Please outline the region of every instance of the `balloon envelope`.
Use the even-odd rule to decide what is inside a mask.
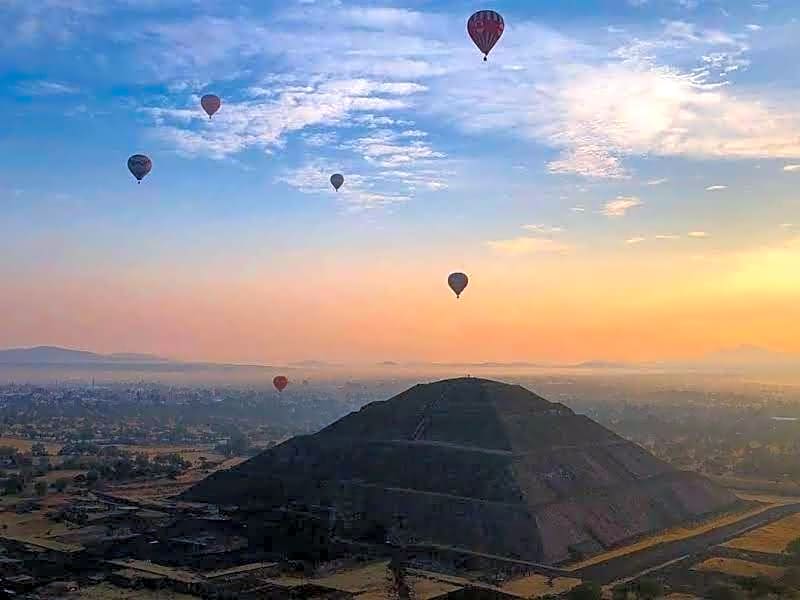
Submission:
[[[334,174],[330,177],[330,181],[336,191],[343,185],[344,181],[343,175],[336,173],[338,174]]]
[[[201,99],[201,105],[205,112],[208,114],[209,118],[218,111],[221,105],[221,101],[219,97],[213,94],[205,94]]]
[[[484,53],[484,60],[502,35],[504,30],[504,22],[502,16],[497,12],[490,10],[485,10],[474,13],[469,19],[467,25],[467,30],[469,35],[478,48]]]
[[[150,158],[145,155],[139,154],[135,154],[130,157],[127,163],[129,170],[139,182],[152,170],[152,162]]]
[[[281,375],[274,377],[273,382],[274,387],[281,393],[288,385],[288,381],[287,377]]]
[[[458,298],[460,295],[468,285],[468,278],[466,274],[458,272],[452,273],[448,276],[448,284],[453,291]]]

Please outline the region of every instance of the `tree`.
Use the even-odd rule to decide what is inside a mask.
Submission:
[[[92,486],[96,484],[100,477],[98,470],[91,469],[86,474],[86,478],[88,485]]]
[[[794,562],[800,563],[800,538],[796,538],[786,545],[785,552],[789,554]]]
[[[70,482],[68,478],[58,478],[54,483],[55,488],[58,492],[62,492],[66,489]]]
[[[630,588],[629,584],[622,584],[615,586],[612,590],[612,600],[629,600],[633,595],[632,591]]]
[[[23,488],[23,483],[19,477],[15,474],[12,474],[4,483],[4,493],[7,495],[13,495],[19,493]]]
[[[231,433],[227,443],[218,449],[228,456],[242,456],[246,454],[249,447],[249,443],[246,436],[240,431],[235,429]]]
[[[137,453],[135,457],[135,462],[136,468],[142,471],[147,471],[150,465],[150,461],[149,456],[145,453]]]
[[[723,584],[716,584],[710,588],[705,596],[710,600],[742,600],[744,596],[740,590],[729,585]]]
[[[643,600],[653,600],[661,596],[663,596],[664,592],[663,586],[656,580],[644,578],[635,582],[633,586],[633,591],[636,593],[637,597]]]
[[[567,593],[567,600],[602,600],[602,588],[597,584],[593,582],[585,582],[575,587]]]
[[[747,590],[752,598],[761,598],[772,594],[780,595],[785,588],[784,583],[779,583],[763,575],[759,575],[754,577],[742,578],[739,580],[739,584],[743,589]]]
[[[48,484],[45,480],[40,480],[35,483],[35,491],[38,496],[43,496],[47,494],[48,488]]]
[[[41,442],[37,442],[32,445],[31,449],[31,453],[33,456],[42,457],[48,455],[47,449],[44,444],[40,443]]]
[[[781,583],[788,588],[795,590],[800,590],[800,567],[789,567],[784,574],[781,579]]]
[[[35,470],[36,476],[42,476],[48,472],[52,468],[48,457],[42,456],[37,459]]]
[[[392,588],[394,592],[394,596],[399,600],[413,600],[413,591],[408,583],[406,575],[407,575],[403,559],[400,555],[402,551],[394,554],[389,565],[389,569],[393,575]]]

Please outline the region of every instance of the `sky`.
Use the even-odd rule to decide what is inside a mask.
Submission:
[[[187,0],[0,0],[0,153],[0,347],[59,345],[105,352],[151,352],[180,359],[272,363],[308,359],[363,362],[391,360],[508,361],[653,360],[697,355],[743,344],[800,353],[800,70],[800,7],[792,0],[674,0],[450,1],[360,2],[345,0],[298,0],[207,3]],[[480,8],[500,11],[507,27],[486,63],[465,32],[468,16]],[[125,167],[129,154],[150,155],[154,169],[139,186]],[[458,301],[445,284],[451,271],[467,272],[470,285]],[[209,120],[198,104],[206,92],[221,96],[221,110]],[[327,181],[333,172],[343,173],[346,184],[336,193]]]

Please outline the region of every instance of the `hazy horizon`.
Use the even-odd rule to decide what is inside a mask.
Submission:
[[[714,351],[697,355],[672,356],[649,361],[616,361],[603,356],[595,356],[588,360],[559,362],[555,361],[518,359],[505,361],[488,358],[470,361],[409,359],[400,361],[389,358],[366,360],[338,360],[311,356],[289,361],[280,361],[270,364],[237,360],[229,361],[215,361],[202,358],[189,359],[134,350],[103,352],[84,347],[68,347],[51,344],[41,344],[32,346],[0,347],[0,365],[7,361],[7,355],[17,353],[36,362],[55,362],[60,361],[48,354],[54,350],[59,357],[62,353],[79,358],[83,355],[94,355],[81,358],[88,361],[107,359],[122,362],[170,362],[248,367],[333,368],[355,366],[380,367],[403,367],[426,366],[442,367],[453,366],[477,366],[564,367],[578,366],[597,367],[636,367],[676,365],[682,362],[689,364],[704,362],[735,362],[743,364],[757,364],[775,360],[790,361],[800,361],[800,354],[777,352],[767,348],[746,344],[734,347],[720,348]]]

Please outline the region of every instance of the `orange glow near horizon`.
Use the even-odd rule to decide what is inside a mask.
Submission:
[[[626,255],[622,256],[478,257],[472,261],[470,286],[458,301],[445,286],[447,270],[440,264],[417,259],[380,262],[376,268],[363,263],[336,266],[320,271],[307,263],[276,273],[267,269],[240,274],[221,270],[205,272],[201,278],[156,272],[16,282],[0,299],[3,314],[15,315],[0,328],[0,346],[53,344],[105,352],[138,351],[191,360],[270,363],[308,359],[369,362],[388,360],[459,361],[508,361],[653,360],[697,355],[750,342],[783,351],[800,351],[800,286],[794,276],[800,266],[800,248],[794,244],[754,251],[708,257]]]

